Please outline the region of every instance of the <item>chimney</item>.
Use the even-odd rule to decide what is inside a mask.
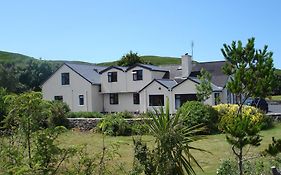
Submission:
[[[190,74],[192,70],[192,57],[187,53],[184,55],[182,55],[182,60],[181,58],[182,66],[182,76],[183,78],[187,78]]]

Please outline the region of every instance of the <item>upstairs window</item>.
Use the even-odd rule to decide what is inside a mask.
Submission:
[[[117,72],[108,72],[108,82],[117,82]]]
[[[79,95],[79,105],[84,105],[84,95]]]
[[[61,76],[61,81],[62,85],[69,85],[70,84],[69,73],[62,73]]]
[[[143,70],[133,70],[133,81],[143,80]]]
[[[54,100],[59,101],[63,101],[63,96],[54,96]]]
[[[110,104],[118,104],[118,93],[111,93],[110,96]]]
[[[149,95],[149,106],[164,106],[164,95]]]
[[[136,104],[140,104],[140,102],[139,93],[134,93],[133,96],[133,103]]]

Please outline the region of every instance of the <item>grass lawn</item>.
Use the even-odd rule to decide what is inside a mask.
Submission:
[[[225,139],[225,134],[221,134],[217,135],[212,135],[208,136],[203,140],[198,141],[193,143],[192,146],[198,147],[207,150],[213,154],[208,154],[200,152],[193,152],[194,156],[203,168],[204,172],[198,169],[196,169],[197,174],[202,175],[211,175],[215,174],[218,167],[219,167],[220,161],[226,159],[235,157],[234,156],[231,151],[231,148]],[[60,141],[62,145],[66,147],[72,145],[78,145],[87,144],[88,146],[89,154],[94,153],[100,152],[102,149],[102,135],[100,134],[87,132],[85,133],[70,131],[61,136]],[[105,141],[106,145],[114,144],[118,143],[120,145],[119,152],[121,156],[117,161],[124,162],[127,169],[131,168],[133,160],[133,144],[132,137],[112,137],[106,136]],[[261,134],[263,138],[261,145],[257,148],[251,147],[247,155],[248,156],[254,156],[266,148],[271,141],[271,137],[281,138],[280,134],[281,128],[281,124],[277,124],[273,129],[262,131]],[[143,140],[148,142],[151,147],[153,144],[153,136],[143,136]]]
[[[275,95],[277,96],[272,96],[272,100],[279,101],[281,101],[281,95]]]

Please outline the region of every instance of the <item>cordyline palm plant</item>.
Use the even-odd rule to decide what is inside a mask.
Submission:
[[[196,164],[201,170],[203,170],[199,164],[190,152],[190,150],[195,150],[207,152],[207,151],[197,148],[190,146],[190,143],[197,140],[202,139],[202,136],[199,136],[198,133],[203,131],[204,127],[202,125],[198,125],[193,127],[188,127],[183,125],[183,122],[179,115],[171,116],[169,112],[169,105],[166,105],[165,112],[163,108],[158,109],[154,109],[154,112],[149,112],[148,114],[152,119],[148,125],[150,129],[150,133],[156,138],[156,142],[155,149],[152,151],[155,157],[156,170],[156,174],[175,175],[180,175],[187,174],[191,175],[196,174],[192,166],[192,162]]]

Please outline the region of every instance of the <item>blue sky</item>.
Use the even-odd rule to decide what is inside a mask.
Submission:
[[[201,61],[223,60],[221,50],[223,43],[229,44],[234,40],[241,40],[245,43],[249,37],[256,37],[256,48],[262,48],[265,44],[269,45],[269,50],[274,51],[274,63],[277,68],[281,68],[281,0],[237,0],[233,1],[219,0],[115,0],[104,0],[100,1],[92,0],[50,0],[46,1],[30,0],[10,0],[1,2],[0,19],[0,50],[20,53],[37,58],[50,59],[78,60],[92,62],[100,62],[116,60],[131,50],[142,55],[174,56],[179,57],[186,52],[191,53],[191,41],[194,41],[194,60]]]

